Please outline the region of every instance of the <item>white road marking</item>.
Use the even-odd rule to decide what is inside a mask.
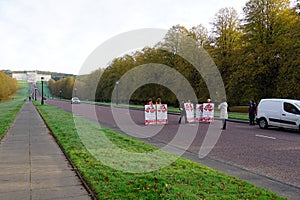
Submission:
[[[276,138],[275,137],[271,137],[263,135],[256,134],[255,136],[258,137],[264,138],[271,139],[275,140]]]

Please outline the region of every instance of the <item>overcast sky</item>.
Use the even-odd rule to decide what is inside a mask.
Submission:
[[[39,70],[77,74],[84,61],[93,50],[105,41],[116,35],[120,34],[124,32],[142,28],[155,28],[168,29],[174,25],[180,24],[188,28],[201,24],[209,28],[209,23],[212,22],[214,16],[221,8],[230,7],[234,7],[240,14],[247,0],[150,0],[38,0],[0,0],[0,69],[21,70]]]

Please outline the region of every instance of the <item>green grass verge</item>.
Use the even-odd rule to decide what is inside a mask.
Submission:
[[[11,97],[9,101],[4,102],[0,102],[0,138],[2,138],[5,134],[17,115],[18,114],[26,99],[28,94],[28,83],[26,82],[18,82],[19,89],[17,90],[16,94]]]
[[[72,114],[68,113],[57,108],[46,104],[42,106],[36,103],[36,106],[56,138],[88,183],[99,199],[284,199],[269,191],[257,187],[249,183],[221,173],[186,159],[180,158],[172,164],[159,170],[149,173],[132,174],[116,170],[106,166],[92,156],[82,143],[77,133]],[[87,135],[95,136],[96,135],[104,135],[112,141],[117,146],[131,152],[144,152],[153,151],[155,148],[144,143],[114,132],[108,129],[102,128],[93,123],[83,119],[79,119],[85,123],[80,124],[80,129],[84,130]]]

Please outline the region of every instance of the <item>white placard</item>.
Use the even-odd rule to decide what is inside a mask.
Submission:
[[[186,116],[187,122],[192,123],[190,122],[194,122],[194,107],[192,103],[184,103],[184,107],[186,112]]]
[[[214,103],[204,103],[203,106],[203,116],[202,121],[207,122],[212,122],[214,119]]]
[[[155,105],[157,106],[157,124],[167,124],[168,122],[168,118],[167,113],[168,109],[167,108],[167,104],[159,104]]]
[[[145,105],[145,125],[151,125],[156,124],[156,113],[155,106],[153,105]]]

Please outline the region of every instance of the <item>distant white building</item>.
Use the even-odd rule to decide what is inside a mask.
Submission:
[[[17,80],[24,80],[30,82],[36,82],[41,80],[41,77],[44,77],[44,81],[49,81],[51,79],[51,75],[37,74],[37,72],[29,72],[25,73],[14,73],[12,74],[12,78],[15,78]]]

